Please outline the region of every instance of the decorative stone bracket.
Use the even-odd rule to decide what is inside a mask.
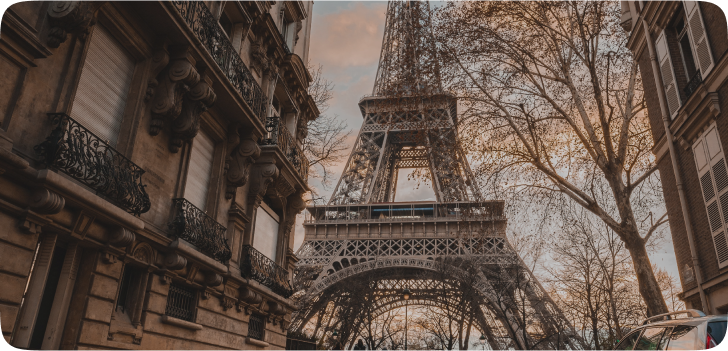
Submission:
[[[268,187],[273,181],[273,180],[279,176],[280,172],[276,166],[274,158],[268,155],[264,155],[259,158],[253,167],[251,174],[250,185],[248,199],[249,204],[253,205],[251,209],[257,208],[260,204],[266,192]]]
[[[235,126],[231,131],[228,137],[230,141],[232,152],[226,160],[227,177],[227,185],[225,195],[225,199],[231,199],[234,195],[237,188],[243,186],[248,182],[250,175],[252,166],[260,155],[261,149],[251,136],[241,139],[239,133],[239,126]]]
[[[65,199],[58,194],[45,188],[42,188],[35,191],[31,196],[29,208],[20,217],[20,226],[26,233],[33,234],[42,232],[42,226],[46,225],[52,222],[51,220],[46,218],[44,215],[59,213],[65,205]]]
[[[213,82],[203,69],[201,75],[195,67],[196,62],[189,51],[189,47],[177,47],[171,49],[172,53],[168,64],[161,72],[155,82],[153,79],[148,86],[147,94],[153,97],[151,109],[152,117],[149,134],[154,136],[158,135],[164,127],[165,120],[169,122],[171,131],[170,152],[177,153],[184,142],[192,140],[198,134],[200,123],[200,115],[214,104],[216,95],[211,87]],[[155,55],[161,56],[153,60],[160,64],[166,61],[164,57],[165,51],[158,51]]]
[[[48,46],[52,48],[58,48],[61,43],[65,42],[69,33],[75,32],[81,34],[83,38],[87,35],[89,28],[95,24],[96,20],[96,15],[100,7],[104,5],[106,1],[53,1],[49,6],[47,12],[50,28],[47,41]]]

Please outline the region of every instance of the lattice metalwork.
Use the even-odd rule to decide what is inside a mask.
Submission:
[[[354,341],[366,315],[376,315],[403,306],[402,291],[407,287],[414,297],[407,303],[453,310],[467,306],[474,312],[474,321],[493,349],[524,348],[540,339],[539,348],[558,348],[564,346],[554,339],[554,335],[573,339],[572,348],[583,345],[574,330],[512,248],[505,237],[504,202],[483,200],[459,141],[457,129],[456,98],[443,91],[429,21],[429,3],[417,1],[392,2],[388,6],[385,35],[373,95],[362,98],[359,105],[363,118],[363,124],[348,162],[328,204],[309,208],[304,224],[307,236],[298,252],[292,299],[298,304],[288,330],[295,333],[304,332],[323,340],[336,328],[343,346]],[[404,168],[422,168],[432,181],[436,202],[394,203],[398,171]],[[530,315],[526,324],[519,323],[520,305]],[[366,298],[358,297],[362,281],[372,294]],[[515,301],[525,295],[527,301]]]
[[[196,303],[196,293],[194,290],[175,284],[171,284],[169,290],[165,312],[168,316],[188,321],[194,322]]]

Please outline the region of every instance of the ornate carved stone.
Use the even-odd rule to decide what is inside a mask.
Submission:
[[[113,264],[117,262],[117,256],[109,252],[103,252],[102,255],[102,261],[107,264]]]
[[[149,265],[155,262],[155,252],[153,248],[149,244],[145,243],[140,243],[134,248],[132,256],[136,258],[136,259]]]
[[[186,94],[183,100],[182,109],[178,117],[174,119],[171,126],[172,136],[170,143],[170,148],[171,152],[176,153],[185,141],[191,141],[198,133],[200,126],[200,115],[213,105],[216,99],[216,95],[211,87],[212,85],[212,80],[207,74],[203,73],[201,80]]]
[[[84,37],[88,33],[88,29],[96,23],[96,15],[99,8],[104,5],[105,1],[53,1],[49,6],[47,12],[49,19],[50,28],[47,41],[48,46],[52,48],[58,48],[61,43],[65,42],[69,33],[79,33]]]
[[[160,84],[157,78],[162,69],[163,69],[168,65],[169,61],[169,54],[165,48],[162,48],[155,51],[151,59],[151,73],[150,75],[151,77],[147,84],[147,88],[145,94],[144,101],[147,102],[154,96],[156,87]]]
[[[259,157],[252,169],[250,183],[248,198],[250,204],[252,204],[254,209],[259,205],[268,187],[275,178],[277,178],[280,173],[279,169],[276,166],[274,158],[268,155]]]
[[[267,46],[265,43],[262,35],[258,35],[256,40],[252,42],[250,53],[251,51],[251,66],[256,73],[260,76],[269,68],[269,61],[267,57]]]
[[[216,273],[212,272],[205,272],[204,278],[204,282],[206,286],[211,287],[220,286],[223,282],[223,277],[220,275]]]
[[[107,236],[109,244],[119,247],[126,247],[130,245],[134,242],[135,238],[134,232],[122,227],[118,227],[110,231]]]
[[[26,210],[20,217],[19,226],[25,233],[30,234],[38,234],[42,232],[42,226],[43,226],[51,222],[51,221],[40,215],[30,210]]]
[[[242,287],[239,291],[239,299],[251,305],[260,304],[262,301],[262,296],[259,294],[251,290],[246,287]]]
[[[236,305],[236,300],[233,298],[229,296],[221,296],[220,299],[221,305],[225,311],[232,308]]]
[[[275,315],[283,315],[286,313],[286,309],[280,304],[274,301],[269,301],[267,302],[268,306],[268,312]]]
[[[216,95],[211,87],[212,81],[205,72],[199,73],[195,68],[195,61],[189,52],[187,47],[176,47],[171,50],[171,60],[158,76],[158,81],[151,108],[152,118],[150,129],[150,135],[157,135],[162,129],[166,119],[170,122],[171,131],[170,146],[170,152],[177,152],[183,143],[194,138],[199,130],[200,114],[207,110],[216,101]]]
[[[227,175],[226,173],[227,183],[225,199],[232,199],[237,187],[245,185],[248,181],[250,175],[251,167],[255,162],[255,159],[259,157],[261,150],[257,143],[250,136],[240,140],[239,132],[239,128],[233,128],[228,138],[232,145],[232,152],[226,161]]]
[[[30,208],[34,211],[41,214],[55,214],[60,212],[63,208],[65,204],[65,199],[58,194],[47,189],[43,188],[44,189],[39,189],[34,192],[31,198]]]
[[[298,20],[300,21],[296,21],[295,24],[296,25],[295,30],[296,34],[294,42],[294,46],[296,45],[299,39],[299,34],[302,28],[303,28],[302,21]]]
[[[164,257],[164,261],[163,263],[166,268],[172,270],[176,270],[184,268],[186,266],[187,262],[186,258],[176,253],[169,253]]]

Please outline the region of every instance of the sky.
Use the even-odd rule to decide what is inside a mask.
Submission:
[[[323,76],[334,83],[333,97],[326,114],[335,116],[346,123],[352,131],[348,143],[350,149],[353,145],[362,122],[362,117],[357,104],[362,96],[372,93],[382,42],[387,3],[383,1],[316,1],[313,7],[311,42],[309,56],[312,66],[323,65]],[[434,200],[434,194],[430,184],[418,184],[417,180],[407,180],[406,170],[402,170],[398,178],[396,201]],[[679,278],[673,247],[668,228],[661,242],[661,246],[650,255],[651,262],[668,271],[675,279]],[[317,179],[310,179],[310,185],[328,200],[346,163],[348,152],[344,160],[330,170],[335,174],[333,183],[326,189]],[[302,216],[299,216],[295,229],[294,250],[298,249],[303,241]]]

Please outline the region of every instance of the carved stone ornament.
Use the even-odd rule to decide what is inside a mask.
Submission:
[[[255,40],[251,46],[251,65],[254,71],[260,76],[262,76],[262,73],[268,70],[269,66],[269,61],[267,57],[267,45],[265,45],[264,40],[262,35],[259,35],[257,40]]]
[[[299,34],[301,30],[303,27],[302,21],[298,20],[300,21],[296,21],[295,24],[296,25],[295,30],[296,34],[294,42],[294,47],[298,42],[299,38]]]
[[[256,162],[251,173],[250,185],[248,197],[250,203],[257,207],[260,203],[268,187],[275,178],[277,178],[280,173],[279,169],[276,167],[275,160],[270,156],[263,156],[256,161]]]
[[[187,262],[186,258],[176,253],[169,253],[164,257],[164,261],[163,263],[166,268],[172,270],[176,270],[184,268],[186,266]]]
[[[126,247],[130,245],[134,242],[135,238],[134,232],[122,227],[117,227],[108,233],[108,240],[109,244],[119,247]]]
[[[222,296],[220,297],[221,307],[222,305],[224,311],[226,311],[229,309],[233,308],[236,304],[236,300],[233,298],[229,296]]]
[[[239,299],[242,301],[251,305],[260,304],[262,301],[262,296],[259,294],[245,287],[242,287],[239,291]]]
[[[184,142],[194,138],[199,130],[200,114],[207,110],[216,101],[216,95],[211,87],[212,81],[206,74],[200,75],[195,68],[195,61],[191,56],[187,48],[175,48],[176,53],[172,54],[170,62],[162,71],[157,78],[158,84],[155,89],[151,107],[152,119],[149,133],[154,136],[158,135],[163,128],[165,121],[169,121],[171,126],[170,151],[176,153]]]
[[[219,274],[212,272],[205,272],[204,277],[204,282],[206,286],[211,287],[215,287],[221,285],[223,282],[223,277]]]
[[[155,261],[155,252],[153,248],[149,244],[145,243],[140,243],[134,248],[132,256],[141,262],[145,263],[149,265],[153,264]]]
[[[274,301],[268,301],[268,312],[275,315],[283,315],[286,313],[286,309],[280,304]]]
[[[41,214],[56,214],[60,212],[63,208],[65,204],[65,199],[58,194],[47,189],[38,189],[32,194],[30,208],[34,211]]]
[[[84,38],[88,33],[88,29],[96,23],[96,14],[99,8],[105,4],[105,1],[52,1],[49,6],[47,12],[49,20],[50,28],[47,41],[48,46],[52,48],[58,48],[61,43],[65,42],[69,33],[79,33]]]
[[[157,78],[162,70],[168,65],[169,61],[169,54],[165,48],[162,48],[155,51],[152,57],[150,66],[151,70],[150,79],[147,84],[147,88],[145,94],[144,101],[147,102],[155,95],[155,90],[159,84]]]
[[[240,139],[237,128],[233,128],[229,137],[233,145],[232,152],[226,161],[227,175],[226,173],[227,185],[225,195],[225,199],[231,199],[237,188],[245,185],[248,181],[250,174],[252,165],[255,163],[255,159],[259,157],[261,150],[257,143],[251,138]]]

